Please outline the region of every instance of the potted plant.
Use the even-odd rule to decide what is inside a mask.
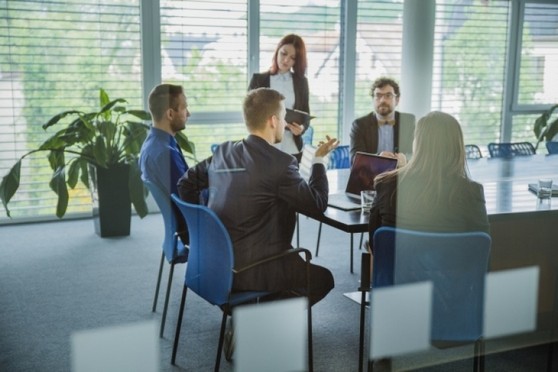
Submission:
[[[535,148],[537,149],[540,142],[544,140],[548,141],[552,141],[558,133],[558,116],[552,121],[550,121],[553,113],[558,108],[558,104],[555,104],[546,111],[541,114],[536,120],[534,126],[534,132],[537,138],[537,142]]]
[[[26,153],[18,160],[3,179],[0,185],[0,197],[7,214],[11,218],[8,203],[19,187],[21,166],[23,158],[40,151],[45,151],[53,173],[49,183],[50,188],[58,195],[56,211],[57,217],[61,218],[65,215],[69,199],[68,186],[73,190],[80,180],[91,191],[96,232],[102,236],[118,236],[129,235],[131,212],[130,201],[140,217],[144,217],[148,212],[145,200],[147,192],[140,177],[138,159],[141,148],[150,126],[143,121],[151,120],[151,115],[143,110],[130,110],[126,108],[127,100],[120,98],[111,101],[104,90],[100,88],[100,110],[87,113],[76,110],[68,110],[54,116],[43,126],[45,130],[63,121],[71,120],[67,125],[55,133],[37,148]],[[194,154],[194,147],[183,133],[179,133],[176,138],[181,148],[190,153]]]

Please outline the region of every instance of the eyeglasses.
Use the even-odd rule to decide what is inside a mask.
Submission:
[[[390,100],[398,96],[392,93],[375,93],[374,96],[375,100],[379,101],[380,100],[383,98],[387,99],[385,100]]]

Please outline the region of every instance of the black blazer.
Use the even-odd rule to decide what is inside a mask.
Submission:
[[[375,114],[372,112],[367,115],[356,119],[352,124],[350,135],[350,142],[351,162],[354,158],[356,152],[364,152],[376,154],[378,147],[378,122]],[[410,156],[412,153],[412,144],[414,136],[415,120],[414,114],[402,113],[395,111],[394,142],[394,146],[395,152],[400,152]]]
[[[375,184],[376,196],[370,214],[369,225],[370,243],[372,247],[372,238],[375,231],[382,226],[390,226],[420,231],[435,232],[467,232],[480,231],[489,233],[489,224],[486,210],[483,185],[461,177],[446,178],[445,186],[439,196],[443,202],[438,206],[434,205],[430,200],[417,199],[417,195],[423,188],[425,181],[412,177],[405,178],[399,186],[396,177],[391,177]]]
[[[188,171],[179,181],[178,188],[181,198],[188,202],[197,203],[202,189],[209,188],[210,193],[208,206],[218,215],[230,234],[234,249],[235,267],[241,267],[259,260],[292,248],[291,244],[295,225],[295,212],[300,211],[311,214],[321,214],[327,207],[329,189],[325,166],[314,163],[308,184],[300,175],[295,158],[270,145],[260,137],[251,135],[239,142],[225,142],[218,147],[212,157],[205,160],[192,167]],[[293,270],[289,263],[281,261],[271,263],[235,276],[233,286],[234,290],[274,290],[283,289]]]
[[[304,111],[310,113],[309,104],[309,89],[307,77],[301,77],[295,74],[291,73],[293,81],[293,87],[295,96],[294,109]],[[262,87],[270,88],[270,72],[263,73],[254,73],[249,84],[248,90],[250,90]],[[302,135],[306,129],[304,129],[300,136],[293,136],[296,145],[299,151],[302,151],[303,145]]]

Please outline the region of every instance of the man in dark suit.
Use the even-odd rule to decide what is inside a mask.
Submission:
[[[374,104],[374,111],[353,121],[350,136],[350,143],[351,161],[357,152],[364,152],[384,155],[398,158],[402,166],[406,161],[406,157],[412,153],[412,145],[414,134],[415,119],[414,115],[395,111],[400,99],[400,91],[398,83],[390,78],[382,77],[375,80],[370,91]]]
[[[305,181],[299,173],[297,159],[272,146],[282,140],[285,127],[285,115],[284,96],[277,91],[267,88],[259,88],[248,92],[243,107],[245,120],[249,135],[246,139],[236,142],[225,142],[218,147],[212,156],[193,167],[179,180],[178,186],[180,197],[189,203],[198,203],[201,190],[209,188],[209,207],[216,212],[229,232],[234,247],[235,267],[241,267],[292,248],[291,243],[295,225],[295,211],[319,214],[326,210],[329,191],[324,158],[339,142],[329,138],[317,148],[309,181]],[[286,297],[292,296],[291,291],[298,291],[306,287],[305,263],[300,256],[291,256],[285,260],[272,262],[255,269],[247,271],[235,276],[232,290],[266,290],[283,292]],[[311,265],[310,303],[314,304],[324,297],[334,286],[331,271],[316,265]]]

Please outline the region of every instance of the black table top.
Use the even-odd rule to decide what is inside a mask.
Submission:
[[[539,178],[550,178],[558,184],[558,155],[536,155],[508,159],[496,158],[485,158],[468,161],[468,167],[471,178],[484,186],[487,211],[490,218],[496,218],[507,215],[521,213],[556,213],[558,209],[558,197],[553,197],[549,206],[540,204],[537,196],[528,190],[528,183],[537,183]],[[354,211],[345,211],[329,206],[319,220],[342,231],[355,233],[367,231],[368,215],[362,214],[360,210]],[[344,190],[349,174],[349,169],[328,170],[330,192]]]

